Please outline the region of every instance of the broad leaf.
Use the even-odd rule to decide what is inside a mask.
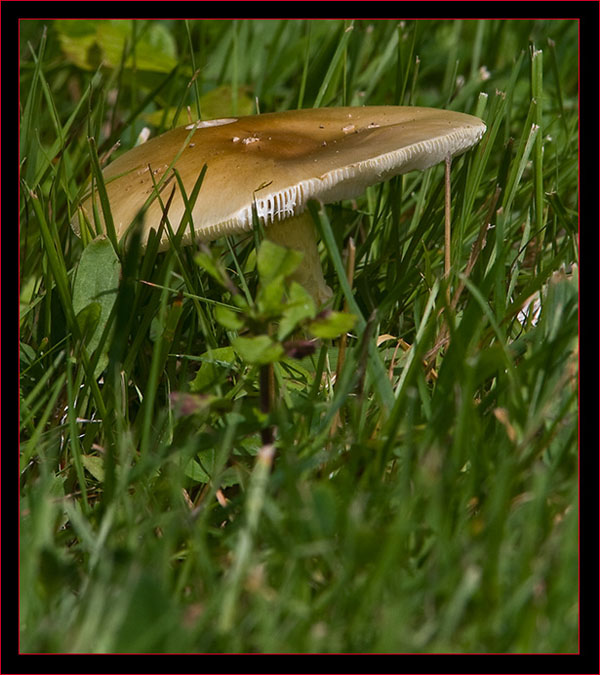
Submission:
[[[259,276],[261,283],[265,285],[278,277],[288,277],[296,270],[303,258],[303,253],[280,246],[265,238],[261,244],[257,254],[257,267]]]
[[[80,322],[88,350],[90,354],[97,348],[116,299],[119,284],[120,268],[119,260],[110,242],[105,235],[101,235],[89,244],[83,251],[74,281],[73,290],[73,309]],[[100,359],[95,375],[98,376],[106,364],[104,359]],[[93,303],[96,307],[86,310]],[[90,329],[95,321],[95,329]]]
[[[298,327],[300,323],[306,319],[314,318],[316,311],[315,303],[311,296],[301,285],[296,282],[292,282],[290,286],[288,302],[279,325],[277,338],[283,340],[289,335]]]
[[[232,340],[233,347],[238,354],[245,362],[256,365],[263,365],[275,362],[280,360],[284,354],[284,350],[282,346],[274,341],[268,335],[260,335],[253,337],[238,337]]]
[[[356,322],[356,316],[348,313],[331,311],[323,317],[317,318],[309,324],[309,330],[314,336],[323,339],[331,339],[336,338],[352,329]]]

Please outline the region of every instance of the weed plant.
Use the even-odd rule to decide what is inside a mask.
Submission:
[[[22,652],[534,652],[578,651],[578,341],[578,26],[576,21],[340,21],[336,20],[68,21],[21,21],[20,216],[20,648]],[[434,106],[475,114],[486,120],[487,132],[480,144],[452,164],[452,273],[444,279],[444,166],[400,177],[368,190],[364,198],[311,210],[321,233],[323,270],[335,294],[334,309],[355,318],[315,330],[309,347],[305,324],[318,318],[275,306],[273,330],[249,346],[253,329],[234,298],[253,308],[262,295],[256,260],[261,231],[216,242],[208,251],[174,244],[167,252],[120,246],[114,238],[76,237],[69,225],[91,174],[100,179],[101,163],[133,147],[145,126],[154,135],[189,120],[309,107],[382,104]],[[265,364],[271,364],[272,397],[263,406],[261,383]],[[352,286],[345,276],[351,240],[356,244]],[[343,359],[339,357],[341,332],[348,332]],[[276,328],[285,315],[291,333]]]

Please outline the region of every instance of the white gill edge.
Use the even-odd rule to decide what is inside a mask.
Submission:
[[[481,139],[487,127],[483,124],[467,130],[459,129],[451,133],[424,141],[328,172],[321,176],[305,180],[287,188],[255,199],[257,215],[267,225],[293,215],[304,213],[308,200],[315,199],[325,203],[350,199],[363,193],[367,186],[375,184],[393,176],[413,170],[424,170],[442,161],[449,152],[453,157],[467,150]],[[252,229],[252,206],[246,206],[219,223],[199,226],[195,233],[198,240],[210,241],[226,234],[235,234]],[[373,169],[376,169],[377,178],[373,180]]]

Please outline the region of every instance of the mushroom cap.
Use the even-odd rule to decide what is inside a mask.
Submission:
[[[308,109],[204,121],[176,128],[126,152],[106,167],[103,173],[117,235],[123,235],[149,197],[153,196],[144,219],[144,242],[151,227],[157,229],[164,213],[155,192],[157,184],[162,202],[166,203],[175,185],[175,191],[168,213],[170,223],[176,230],[184,214],[184,203],[172,169],[177,168],[188,198],[205,164],[207,169],[192,213],[196,240],[210,241],[224,234],[233,234],[252,229],[252,207],[255,202],[257,214],[267,226],[278,220],[302,213],[311,198],[326,203],[357,197],[369,186],[406,172],[424,169],[464,152],[480,140],[487,128],[479,118],[463,113],[422,107],[372,106]],[[91,214],[91,197],[88,193],[81,204],[89,220]],[[162,249],[169,245],[166,233],[161,242]],[[187,231],[182,243],[189,243],[192,234]],[[77,214],[71,223],[78,234]]]

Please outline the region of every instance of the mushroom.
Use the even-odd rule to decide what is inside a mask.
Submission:
[[[321,270],[315,228],[306,203],[311,199],[326,203],[357,197],[369,186],[413,170],[422,170],[464,152],[480,140],[487,126],[479,119],[464,113],[420,107],[376,106],[308,109],[202,121],[169,131],[123,154],[104,169],[103,174],[117,236],[122,237],[143,207],[147,206],[141,243],[147,241],[150,228],[158,229],[164,207],[174,188],[167,215],[175,229],[185,213],[184,201],[172,170],[177,168],[187,195],[191,192],[205,164],[207,168],[192,214],[195,241],[210,241],[227,234],[236,234],[252,229],[254,207],[265,228],[265,235],[275,242],[303,252],[304,258],[296,278],[312,295],[318,304],[324,303],[332,296]],[[90,221],[92,195],[87,194],[80,208]],[[169,242],[166,232],[160,242],[160,249],[168,248]],[[71,224],[79,235],[79,219],[77,213]],[[192,234],[188,229],[181,243],[191,243]]]

